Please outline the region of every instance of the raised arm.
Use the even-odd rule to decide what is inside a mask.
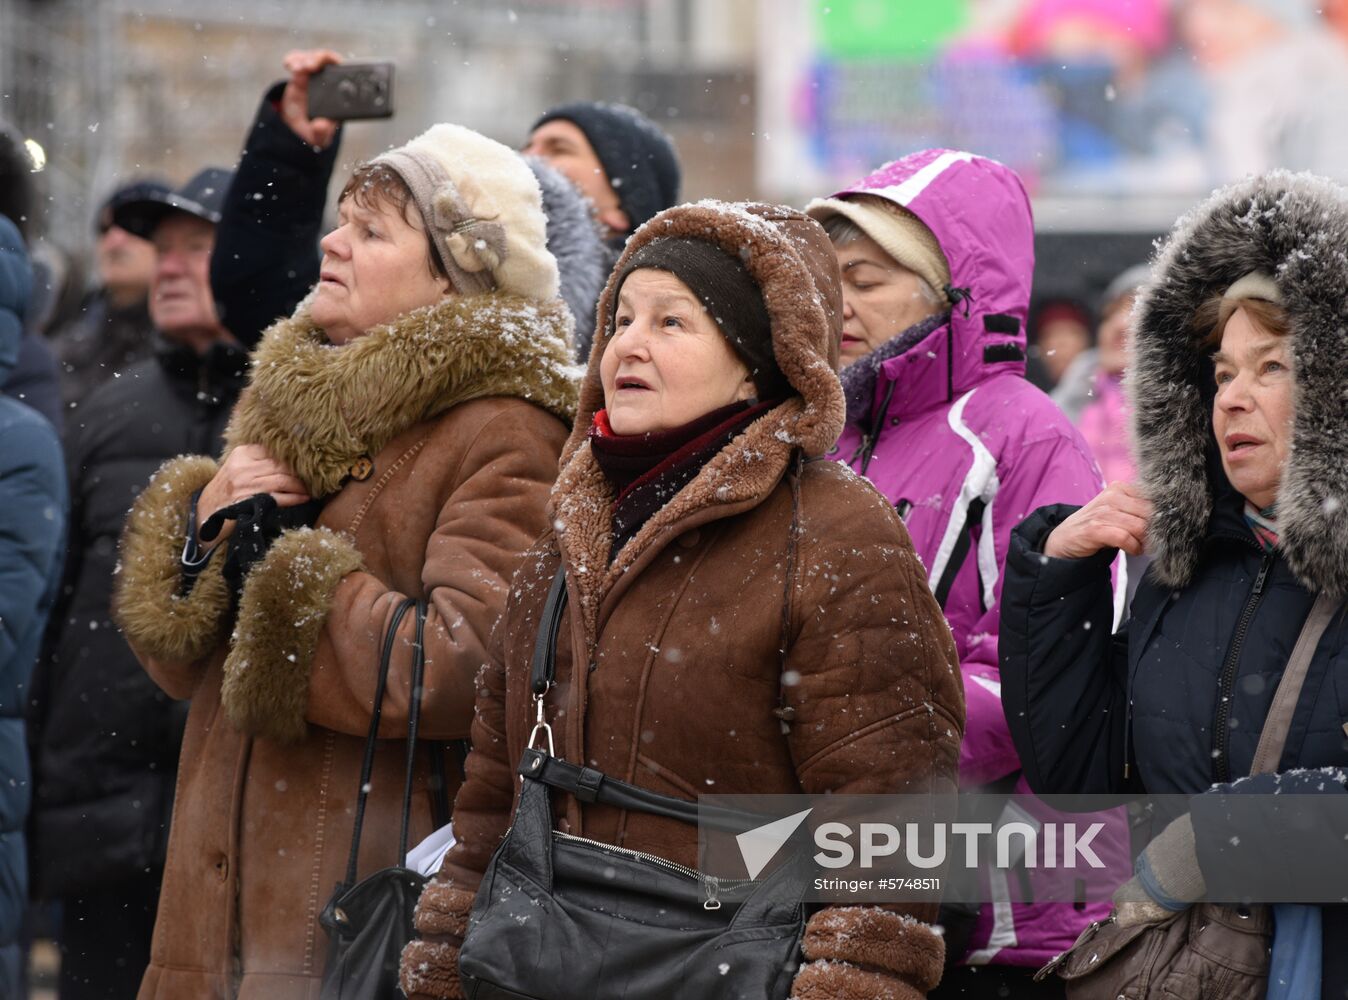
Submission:
[[[292,52],[285,57],[289,79],[274,85],[264,96],[248,136],[218,224],[210,272],[212,289],[223,324],[245,345],[255,344],[264,329],[280,318],[289,316],[319,278],[319,246],[326,195],[340,143],[340,129],[327,119],[309,120],[306,112],[308,77],[324,65],[341,61],[335,52]]]

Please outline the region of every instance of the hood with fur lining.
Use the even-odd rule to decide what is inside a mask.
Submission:
[[[579,414],[562,456],[562,470],[551,496],[549,510],[577,594],[587,633],[594,636],[601,599],[655,541],[674,527],[706,522],[754,507],[780,482],[797,450],[809,457],[822,456],[836,441],[844,426],[845,406],[837,371],[842,319],[841,284],[833,248],[820,224],[787,206],[709,200],[668,209],[647,222],[629,239],[600,299],[595,340],[580,393]],[[741,260],[761,291],[771,324],[774,360],[797,394],[758,419],[713,459],[630,539],[610,563],[612,489],[593,456],[587,437],[594,415],[604,404],[599,364],[612,332],[617,277],[640,247],[662,237],[701,238]]]
[[[272,455],[290,465],[314,497],[324,497],[338,490],[358,458],[374,455],[397,434],[460,403],[488,396],[509,396],[527,399],[569,423],[575,413],[578,369],[571,363],[572,318],[563,300],[541,303],[500,292],[453,297],[404,315],[342,346],[331,345],[311,319],[305,302],[292,317],[268,328],[254,354],[250,383],[240,399],[226,432],[227,449],[246,443],[264,445]]]
[[[1133,356],[1127,380],[1141,487],[1156,507],[1148,532],[1155,577],[1166,586],[1183,587],[1193,578],[1216,494],[1231,488],[1221,468],[1212,427],[1214,389],[1211,364],[1189,325],[1199,305],[1251,271],[1272,274],[1282,294],[1290,328],[1296,385],[1292,448],[1278,494],[1279,547],[1296,576],[1311,590],[1348,595],[1348,250],[1348,189],[1316,176],[1276,171],[1222,189],[1180,221],[1154,261],[1152,282],[1143,288],[1136,308]]]

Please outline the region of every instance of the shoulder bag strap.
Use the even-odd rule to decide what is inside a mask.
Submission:
[[[1303,626],[1276,691],[1268,714],[1263,726],[1251,769],[1252,774],[1273,773],[1277,770],[1288,735],[1293,717],[1310,663],[1321,638],[1340,603],[1322,592],[1317,597]]]
[[[418,603],[412,598],[406,598],[395,611],[386,633],[380,660],[375,694],[362,764],[351,846],[346,873],[345,885],[354,885],[357,872],[357,860],[371,777],[378,730],[382,712],[382,703],[386,686],[392,652],[400,624],[407,611]]]

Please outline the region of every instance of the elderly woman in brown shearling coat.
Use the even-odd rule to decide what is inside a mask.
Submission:
[[[516,153],[469,130],[443,124],[357,170],[339,202],[339,227],[323,240],[322,282],[292,318],[268,329],[254,355],[252,377],[230,421],[225,459],[183,457],[163,467],[137,502],[125,528],[116,611],[119,623],[150,675],[172,697],[190,699],[165,876],[142,998],[317,998],[328,943],[317,917],[344,873],[380,654],[393,612],[407,595],[428,601],[420,737],[446,741],[468,736],[477,674],[519,556],[546,528],[544,505],[577,396],[570,358],[571,317],[559,298],[556,262],[547,251],[538,184]],[[357,878],[397,862],[415,614],[403,617],[394,648],[370,792]],[[210,514],[265,493],[285,509],[322,499],[316,527],[285,530],[243,573],[236,609],[227,569],[244,550],[242,528],[202,558]],[[411,821],[412,843],[432,830],[430,766],[419,756]]]
[[[458,841],[417,905],[419,939],[403,951],[403,989],[413,997],[461,998],[458,954],[482,872],[507,830],[516,798],[515,770],[534,726],[529,665],[549,584],[562,565],[569,597],[556,652],[556,684],[546,699],[558,756],[644,788],[689,800],[710,788],[723,794],[954,792],[964,710],[955,648],[898,515],[868,483],[822,457],[842,430],[845,405],[836,372],[842,307],[838,272],[828,239],[818,224],[789,208],[706,202],[670,209],[633,235],[600,302],[600,324],[577,419],[548,508],[554,529],[525,556],[479,688],[467,777],[454,806]],[[830,907],[810,917],[793,998],[922,997],[940,978],[944,945],[931,926],[934,904],[886,908]],[[554,796],[562,831],[696,867],[697,831],[678,821]]]

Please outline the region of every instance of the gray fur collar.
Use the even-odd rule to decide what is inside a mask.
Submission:
[[[950,311],[942,311],[922,320],[898,334],[869,354],[852,363],[841,372],[840,378],[846,401],[846,423],[866,427],[871,420],[871,409],[874,405],[875,390],[881,368],[886,361],[904,355],[950,320]]]
[[[1156,509],[1148,532],[1155,576],[1165,586],[1182,587],[1193,578],[1218,486],[1210,472],[1212,384],[1211,363],[1195,345],[1188,323],[1199,305],[1245,274],[1259,269],[1275,276],[1290,318],[1297,386],[1292,450],[1278,498],[1280,546],[1292,571],[1311,590],[1348,595],[1348,191],[1320,177],[1277,171],[1222,189],[1180,221],[1155,260],[1152,283],[1145,288],[1136,307],[1134,353],[1126,383],[1131,405],[1140,484]]]
[[[540,185],[547,224],[546,232],[547,248],[557,261],[560,280],[560,294],[573,315],[577,356],[582,364],[588,357],[595,327],[597,302],[616,257],[604,243],[598,224],[593,220],[591,203],[566,177],[539,158],[530,156],[524,158]]]

